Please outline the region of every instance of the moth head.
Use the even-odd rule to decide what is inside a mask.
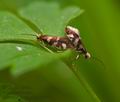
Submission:
[[[88,52],[83,56],[87,59],[91,58],[91,56],[89,52]]]
[[[37,41],[38,39],[39,41],[43,39],[41,37],[44,35],[40,34],[36,34]]]
[[[75,34],[79,35],[79,30],[78,29],[71,26],[67,26],[65,30],[66,33],[69,34]]]
[[[91,54],[90,53],[86,51],[87,52],[83,51],[80,53],[85,57],[83,58],[87,59],[91,58]]]

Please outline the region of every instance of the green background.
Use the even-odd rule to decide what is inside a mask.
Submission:
[[[0,82],[1,84],[0,91],[0,102],[6,101],[4,102],[17,102],[21,101],[30,102],[120,102],[120,39],[119,41],[120,35],[120,14],[119,10],[120,2],[116,0],[59,0],[43,0],[49,2],[54,1],[58,3],[61,7],[65,7],[73,5],[81,8],[85,10],[85,12],[70,22],[69,21],[69,25],[72,25],[80,29],[81,35],[86,47],[91,54],[93,58],[89,60],[85,60],[82,56],[76,63],[78,67],[80,80],[76,77],[74,73],[63,63],[56,61],[40,69],[32,71],[21,76],[17,78],[15,78],[9,73],[8,69],[0,71]],[[9,11],[16,14],[18,9],[34,1],[41,1],[39,0],[0,0],[0,10],[4,11],[5,10]],[[8,100],[1,98],[2,96],[11,97]],[[4,83],[6,86],[4,90],[3,89]],[[100,61],[96,60],[100,59]],[[36,12],[40,13],[39,11]],[[5,94],[2,93],[7,93]]]

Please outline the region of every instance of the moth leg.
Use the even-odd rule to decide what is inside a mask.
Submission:
[[[80,58],[80,54],[78,54],[75,59],[78,60]]]

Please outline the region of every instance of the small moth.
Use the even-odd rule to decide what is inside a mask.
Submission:
[[[68,25],[65,29],[66,35],[73,45],[75,50],[80,53],[83,54],[86,59],[90,58],[91,56],[87,51],[83,44],[81,39],[79,30],[73,27],[69,26]]]
[[[39,41],[43,41],[43,42],[48,44],[49,45],[57,48],[61,50],[73,49],[77,52],[79,52],[79,55],[75,58],[78,59],[80,54],[84,54],[82,55],[87,59],[91,57],[91,56],[87,51],[82,42],[80,35],[79,30],[73,27],[69,26],[68,25],[65,29],[65,31],[66,35],[63,37],[54,36],[42,35],[41,34],[37,36],[37,40]]]

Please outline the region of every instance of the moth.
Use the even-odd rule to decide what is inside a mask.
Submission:
[[[63,37],[55,36],[51,36],[38,34],[37,36],[37,40],[40,41],[41,41],[48,44],[48,45],[58,48],[58,49],[63,51],[64,50],[70,49],[74,49],[75,51],[79,53],[77,57],[75,58],[78,59],[81,53],[86,59],[87,59],[91,57],[91,56],[87,51],[82,42],[79,31],[78,29],[70,26],[67,26],[65,29],[65,34],[67,34]]]

